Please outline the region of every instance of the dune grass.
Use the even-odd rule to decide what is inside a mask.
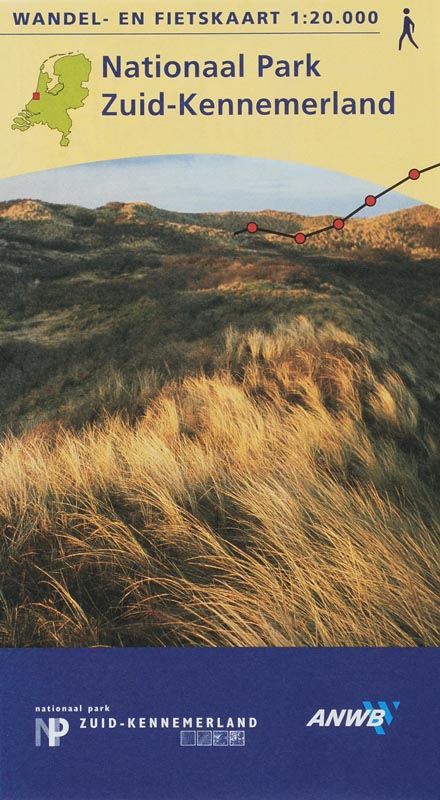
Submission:
[[[303,318],[270,334],[229,331],[216,373],[164,384],[134,422],[115,414],[75,432],[50,423],[20,438],[5,438],[0,453],[0,524],[2,533],[1,640],[2,646],[423,646],[440,644],[438,504],[436,479],[438,462],[434,439],[415,398],[398,375],[377,362],[374,351],[347,334],[328,325],[316,332],[308,319]]]

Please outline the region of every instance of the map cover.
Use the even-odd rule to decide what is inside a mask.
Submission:
[[[0,547],[0,797],[5,800],[430,800],[440,795],[439,722],[439,332],[440,202],[438,4],[431,1],[375,3],[371,0],[194,2],[60,3],[0,1],[3,88],[0,136]]]

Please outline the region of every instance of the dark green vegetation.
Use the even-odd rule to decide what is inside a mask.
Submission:
[[[63,207],[29,201],[17,201],[0,205],[0,272],[3,289],[0,298],[0,426],[18,433],[51,418],[75,426],[98,418],[103,408],[137,413],[138,401],[132,402],[133,389],[142,406],[142,390],[148,399],[151,382],[215,369],[226,329],[232,325],[242,332],[256,327],[266,332],[300,314],[310,316],[318,326],[327,320],[364,340],[370,341],[423,397],[427,413],[436,415],[431,383],[435,382],[438,350],[440,213],[426,206],[371,220],[352,221],[342,233],[320,235],[302,247],[274,237],[252,236],[232,237],[230,232],[242,228],[250,217],[244,214],[188,215],[162,211],[145,204],[111,204],[94,211],[71,206]],[[263,213],[254,215],[260,224],[291,231],[314,227],[316,222],[300,216]],[[160,374],[146,381],[145,372],[152,368]]]

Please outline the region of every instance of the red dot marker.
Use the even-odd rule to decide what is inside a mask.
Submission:
[[[258,225],[254,222],[249,222],[247,225],[247,231],[250,233],[256,233],[258,230]]]
[[[419,170],[414,168],[409,171],[409,177],[411,180],[415,180],[419,179],[420,175],[420,171]]]
[[[376,197],[372,195],[368,195],[365,199],[365,204],[370,207],[374,206],[376,203]]]
[[[33,95],[33,100],[40,100],[40,93],[38,92],[34,92]]]
[[[342,230],[344,227],[344,220],[340,218],[338,218],[333,221],[333,227],[337,230]]]
[[[305,234],[301,232],[300,232],[296,234],[295,233],[294,239],[297,244],[302,244],[305,242],[306,238]]]

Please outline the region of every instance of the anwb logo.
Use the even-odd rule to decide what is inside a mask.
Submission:
[[[393,720],[393,712],[398,709],[401,701],[393,701],[390,705],[385,701],[378,701],[378,708],[375,708],[370,701],[362,701],[363,709],[330,709],[328,712],[324,709],[318,709],[305,726],[309,727],[316,725],[320,727],[359,727],[365,725],[373,728],[378,735],[385,735],[385,725],[390,726]]]
[[[49,747],[55,747],[60,745],[60,739],[68,733],[69,729],[69,725],[68,721],[62,718],[48,718],[47,725],[42,718],[36,718],[35,723],[35,746],[41,746],[42,737],[42,733],[44,733],[47,739]]]

